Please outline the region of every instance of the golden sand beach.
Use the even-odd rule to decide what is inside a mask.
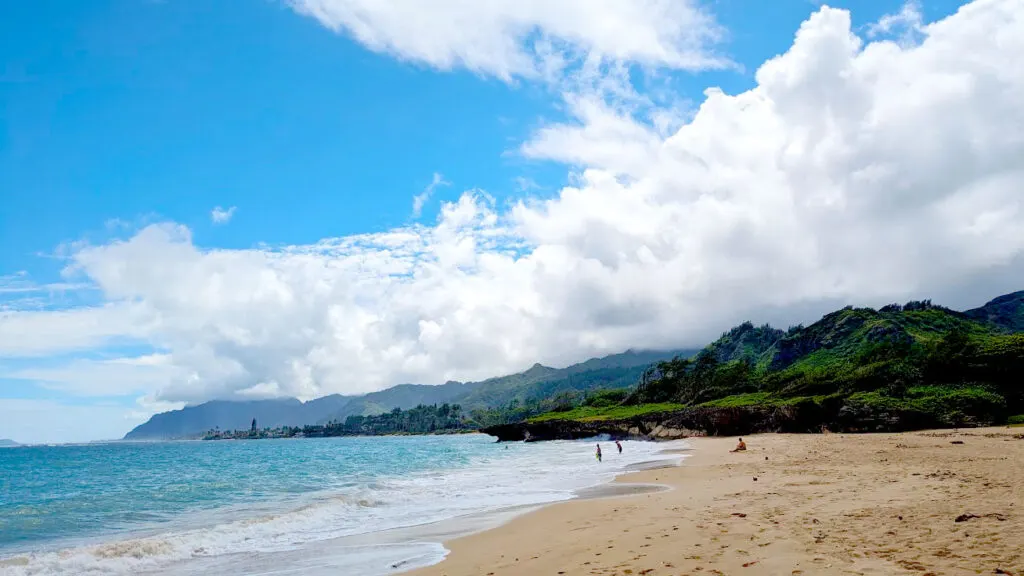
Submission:
[[[955,431],[929,431],[895,434],[757,435],[745,438],[749,448],[745,453],[729,453],[736,439],[694,438],[683,466],[637,472],[619,478],[617,482],[665,484],[672,490],[623,497],[574,501],[553,505],[517,518],[499,528],[448,542],[449,558],[437,565],[410,573],[416,576],[600,575],[887,575],[1024,574],[1024,428],[992,428]]]

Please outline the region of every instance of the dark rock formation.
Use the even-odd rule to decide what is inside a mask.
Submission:
[[[797,407],[779,407],[707,408],[699,407],[670,412],[654,413],[625,419],[592,421],[554,420],[531,423],[520,423],[486,428],[481,431],[496,437],[501,441],[532,441],[562,439],[581,439],[606,434],[616,439],[669,440],[693,436],[714,435],[739,435],[765,431],[807,432],[816,430],[801,425]]]
[[[630,418],[598,421],[554,420],[510,424],[484,428],[482,432],[495,437],[500,441],[531,441],[584,439],[606,434],[613,439],[669,440],[697,436],[737,436],[768,432],[791,433],[812,433],[826,430],[834,432],[892,432],[941,427],[947,425],[924,413],[900,410],[872,410],[852,407],[838,402],[821,404],[809,402],[783,406],[714,408],[698,407],[669,412],[653,413]],[[976,422],[975,425],[985,425],[989,422]]]

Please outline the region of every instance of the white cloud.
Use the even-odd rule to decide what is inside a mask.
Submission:
[[[546,201],[525,201],[504,212],[481,193],[466,193],[456,202],[443,204],[437,223],[274,250],[203,250],[193,244],[189,230],[174,224],[151,225],[126,241],[75,249],[73,269],[100,288],[110,304],[103,315],[132,309],[132,327],[167,354],[167,363],[190,376],[163,384],[148,401],[179,402],[234,395],[278,393],[308,398],[331,392],[364,392],[397,383],[480,378],[527,367],[537,360],[556,365],[626,348],[698,345],[744,318],[797,322],[841,302],[878,305],[900,299],[951,295],[950,305],[974,303],[991,294],[974,292],[992,281],[1024,288],[1024,107],[1024,71],[1016,62],[1024,52],[1024,5],[1015,0],[979,0],[943,21],[921,26],[921,41],[910,46],[884,41],[865,44],[851,32],[848,12],[823,7],[802,25],[790,50],[759,68],[756,88],[733,96],[711,88],[691,119],[673,132],[638,120],[625,109],[587,96],[567,96],[577,122],[544,127],[523,148],[524,154],[579,166],[573,185]],[[5,332],[0,320],[0,351],[17,353],[22,340],[41,343],[45,314]]]
[[[225,209],[217,205],[211,212],[211,219],[214,224],[226,224],[231,220],[236,210],[235,206]]]
[[[162,354],[150,354],[142,356],[105,359],[74,359],[64,364],[42,367],[32,367],[6,372],[0,372],[0,378],[16,379],[33,381],[46,388],[56,390],[72,396],[87,397],[106,397],[153,394],[175,383],[188,380],[191,375],[185,369],[170,362],[170,356]]]
[[[291,6],[334,30],[345,33],[372,50],[444,70],[461,68],[511,81],[514,77],[559,79],[568,68],[582,65],[594,68],[602,63],[627,62],[645,66],[692,70],[723,66],[726,62],[707,48],[723,34],[713,19],[692,0],[556,0],[435,0],[427,3],[416,0],[291,0]]]
[[[528,193],[542,188],[537,182],[530,178],[522,176],[518,176],[513,180],[519,192]]]
[[[892,14],[887,14],[868,27],[868,36],[873,38],[878,36],[893,35],[897,36],[903,44],[908,45],[914,43],[923,30],[924,22],[920,1],[914,0],[909,0],[901,8],[899,12]]]
[[[152,332],[141,306],[121,301],[101,306],[54,311],[23,310],[5,311],[0,308],[0,357],[11,356],[38,356],[91,349],[110,344],[138,341]]]
[[[614,109],[595,96],[584,97],[571,95],[566,98],[569,110],[579,121],[578,126],[554,125],[541,128],[520,150],[525,157],[549,159],[579,166],[599,166],[603,169],[622,174],[641,173],[646,167],[658,162],[658,156],[663,140],[652,127],[642,124],[620,111]]]
[[[414,218],[419,218],[422,213],[422,209],[433,193],[438,186],[446,186],[451,184],[445,181],[440,173],[433,173],[432,182],[419,194],[415,195],[413,199],[413,210],[412,214]]]
[[[39,284],[33,281],[25,270],[12,274],[0,276],[0,299],[12,295],[16,296],[25,294],[70,292],[91,289],[90,284],[80,283],[56,282],[44,284]]]
[[[81,294],[94,288],[93,286],[83,283],[55,282],[41,284],[34,282],[26,272],[22,271],[10,275],[0,276],[0,333],[3,329],[2,325],[6,314],[24,311],[63,307],[76,302],[80,303]]]

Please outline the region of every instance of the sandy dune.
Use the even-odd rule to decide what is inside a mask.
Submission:
[[[682,467],[638,472],[619,479],[623,482],[656,482],[672,486],[674,490],[626,497],[569,502],[548,507],[516,519],[502,527],[447,543],[453,553],[439,565],[413,572],[417,576],[586,575],[837,574],[1007,574],[1024,575],[1024,427],[869,435],[760,435],[747,438],[749,451],[730,455],[735,439],[693,439],[691,455]]]

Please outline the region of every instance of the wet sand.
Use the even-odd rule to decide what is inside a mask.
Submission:
[[[873,575],[1024,574],[1024,428],[985,429],[864,435],[758,435],[745,438],[750,449],[744,453],[729,453],[736,439],[702,438],[689,440],[693,448],[681,467],[650,469],[622,476],[617,482],[667,486],[671,489],[615,498],[579,500],[549,506],[516,518],[497,528],[445,543],[452,553],[442,563],[407,573],[417,576],[585,575],[679,575],[740,574]]]

